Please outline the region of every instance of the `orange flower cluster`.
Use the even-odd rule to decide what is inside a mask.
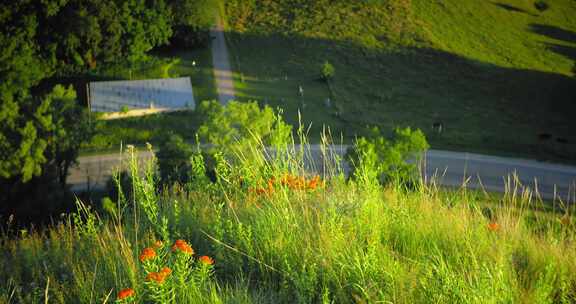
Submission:
[[[499,230],[500,227],[498,223],[494,222],[492,222],[487,225],[489,226],[487,226],[490,231],[494,231],[494,232]]]
[[[207,256],[201,256],[200,258],[199,256],[199,261],[204,264],[207,265],[212,265],[214,264],[214,260],[211,257]]]
[[[127,298],[131,297],[135,295],[135,291],[134,290],[130,288],[128,288],[120,290],[117,296],[118,301],[119,300],[123,300]]]
[[[309,190],[311,191],[324,186],[324,182],[320,179],[321,178],[317,175],[310,179],[306,179],[305,177],[301,176],[296,176],[289,174],[284,174],[278,181],[273,177],[267,181],[267,187],[261,187],[254,190],[258,195],[265,194],[269,194],[273,193],[276,185],[280,185],[289,188],[293,190]]]
[[[143,262],[148,261],[146,260],[152,259],[156,257],[156,253],[153,248],[147,247],[146,249],[145,247],[139,257],[140,261]]]
[[[172,271],[171,269],[167,267],[163,267],[159,272],[152,272],[147,275],[146,280],[149,281],[153,281],[159,284],[162,284],[165,280],[171,273]]]
[[[184,240],[179,239],[178,241],[177,239],[172,247],[172,251],[180,251],[184,253],[192,255],[193,253],[194,255],[194,251],[190,245]]]

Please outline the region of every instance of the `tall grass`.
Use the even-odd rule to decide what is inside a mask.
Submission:
[[[133,176],[133,187],[118,202],[116,216],[98,213],[79,202],[79,213],[63,216],[50,228],[26,231],[3,231],[0,246],[0,303],[112,303],[121,289],[129,287],[135,289],[135,297],[127,299],[145,303],[153,302],[144,264],[138,259],[141,250],[159,240],[169,245],[176,239],[184,239],[193,246],[196,256],[209,255],[215,259],[213,276],[207,276],[201,285],[183,285],[173,290],[172,301],[180,303],[534,303],[576,303],[576,254],[574,221],[568,208],[565,214],[534,212],[529,207],[535,203],[529,195],[518,195],[512,188],[498,203],[468,190],[443,191],[428,183],[411,192],[396,184],[380,187],[375,183],[346,180],[341,167],[335,166],[330,146],[323,146],[325,168],[333,168],[320,180],[312,176],[306,168],[322,165],[312,163],[310,146],[292,144],[276,148],[275,153],[267,153],[261,146],[242,151],[231,158],[217,158],[216,170],[217,182],[208,184],[200,179],[160,191],[155,188],[154,163],[139,164],[130,149],[127,161]]]

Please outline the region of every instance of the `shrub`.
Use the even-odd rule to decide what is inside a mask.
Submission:
[[[120,107],[120,113],[123,114],[127,114],[129,111],[129,107],[125,105],[124,105]]]
[[[213,145],[214,150],[220,150],[229,156],[244,152],[259,145],[272,146],[277,146],[286,144],[290,138],[292,127],[284,122],[280,114],[267,105],[262,108],[255,102],[242,103],[233,101],[224,106],[215,101],[203,101],[199,108],[202,117],[206,117],[199,129],[199,136],[202,141]]]
[[[353,147],[348,152],[346,157],[352,167],[352,171],[351,176],[355,179],[368,183],[375,183],[373,182],[385,183],[394,180],[404,183],[409,182],[414,182],[418,175],[417,166],[413,163],[408,163],[407,160],[418,160],[420,156],[429,146],[423,133],[419,130],[413,130],[410,128],[399,128],[395,129],[393,138],[389,140],[383,137],[379,129],[375,127],[369,131],[371,134],[367,137],[361,137],[356,140]]]
[[[547,2],[540,0],[541,1],[537,1],[534,3],[534,7],[539,11],[542,12],[548,9],[549,9],[549,4]]]
[[[322,65],[321,72],[321,78],[326,81],[327,81],[331,80],[334,76],[335,73],[335,69],[333,65],[327,61]]]
[[[191,167],[190,160],[193,154],[193,149],[189,144],[185,143],[182,137],[172,133],[164,142],[160,144],[158,154],[157,152],[158,165],[161,183],[165,185],[177,182],[183,183],[187,182],[190,178]]]

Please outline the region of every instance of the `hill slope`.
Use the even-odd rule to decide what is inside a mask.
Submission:
[[[576,21],[569,17],[576,15],[576,2],[567,0],[550,1],[547,10],[539,11],[532,1],[408,1],[309,1],[305,0],[257,1],[227,0],[225,11],[237,77],[236,87],[242,99],[253,99],[285,108],[287,119],[293,119],[300,108],[305,122],[313,122],[313,132],[324,124],[332,126],[334,132],[344,134],[345,141],[350,140],[368,124],[376,124],[387,130],[396,125],[408,125],[421,128],[426,132],[434,148],[523,156],[560,161],[573,161],[576,157],[576,137],[572,132],[576,127],[572,114],[576,108],[576,94],[573,68],[576,55]],[[325,61],[331,62],[337,70],[330,89],[319,79],[320,64]],[[444,124],[444,132],[437,134],[432,127],[436,123]],[[304,90],[304,96],[300,98],[298,91],[300,85]]]

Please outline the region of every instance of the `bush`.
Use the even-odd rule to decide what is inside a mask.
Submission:
[[[157,156],[161,183],[165,185],[175,183],[173,182],[186,183],[190,178],[191,167],[190,160],[194,153],[192,148],[189,144],[185,143],[182,137],[178,135],[171,134],[166,141],[160,144]]]
[[[199,108],[202,117],[206,117],[199,129],[199,135],[201,140],[214,146],[214,150],[220,150],[229,156],[235,154],[244,152],[259,145],[272,146],[277,146],[287,144],[291,136],[292,127],[284,122],[280,114],[274,111],[271,107],[267,106],[260,108],[256,102],[241,103],[232,100],[227,106],[223,106],[215,101],[204,101]]]
[[[537,1],[534,3],[534,7],[539,11],[542,12],[550,8],[547,2],[543,1]]]
[[[418,160],[421,154],[430,147],[429,146],[423,133],[419,130],[413,130],[410,128],[399,128],[395,129],[393,138],[389,140],[383,137],[379,129],[375,127],[371,131],[369,136],[359,138],[355,141],[354,145],[348,152],[346,157],[352,167],[352,171],[351,175],[353,178],[366,183],[386,183],[392,180],[398,181],[405,185],[414,182],[418,176],[417,166],[413,163],[406,162],[411,159]]]
[[[120,113],[123,114],[127,114],[129,111],[129,107],[125,105],[122,105],[120,108]]]
[[[327,81],[331,80],[334,76],[335,72],[335,69],[332,64],[327,61],[322,65],[321,72],[321,78],[326,81]]]

